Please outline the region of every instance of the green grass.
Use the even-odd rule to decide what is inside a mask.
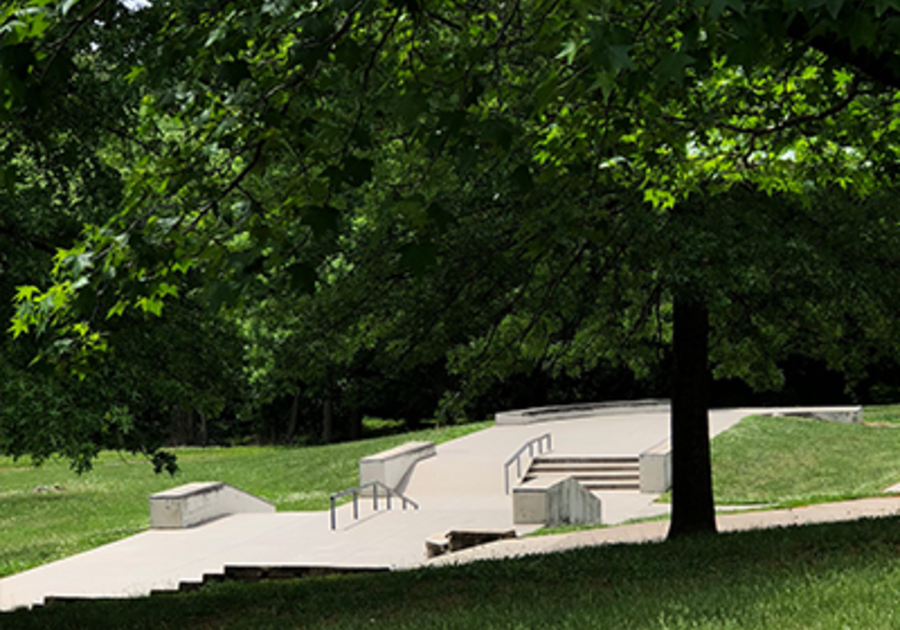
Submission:
[[[66,462],[54,461],[35,469],[28,461],[0,458],[0,577],[67,556],[134,534],[148,528],[148,495],[165,489],[193,481],[223,481],[275,503],[278,510],[327,510],[329,494],[358,484],[358,458],[413,440],[447,441],[486,427],[490,423],[477,423],[389,436],[355,442],[303,448],[273,447],[190,448],[175,449],[181,471],[174,477],[153,474],[151,466],[142,458],[104,452],[92,471],[79,476],[70,471]]]
[[[897,601],[900,596],[900,519],[886,519],[740,533],[662,543],[585,548],[564,553],[428,570],[256,584],[221,584],[187,595],[168,595],[132,600],[58,605],[39,610],[0,615],[0,626],[19,630],[67,628],[196,629],[370,629],[560,629],[681,629],[778,630],[863,628],[870,630],[897,628],[900,623]]]
[[[864,407],[863,412],[863,422],[869,424],[877,424],[900,425],[900,405],[882,405],[880,406],[874,406]]]
[[[723,505],[758,504],[772,504],[787,506],[880,495],[884,489],[900,481],[900,430],[892,426],[853,425],[803,418],[751,416],[743,420],[731,429],[715,437],[712,442],[712,461],[716,502]]]

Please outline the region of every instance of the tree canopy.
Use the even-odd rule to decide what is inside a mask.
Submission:
[[[225,1],[157,0],[138,10],[110,0],[19,0],[0,12],[0,119],[6,195],[21,200],[38,162],[28,151],[55,156],[81,211],[82,236],[56,253],[49,281],[19,286],[11,331],[16,338],[37,332],[44,354],[86,375],[122,319],[146,314],[163,315],[179,303],[199,304],[239,326],[254,343],[256,377],[278,390],[314,387],[330,402],[343,370],[447,363],[460,388],[443,400],[448,414],[492,381],[536,366],[577,375],[606,359],[646,372],[676,339],[673,424],[676,463],[673,534],[713,528],[703,387],[708,365],[720,376],[739,376],[760,387],[778,384],[777,360],[792,351],[823,358],[836,368],[859,371],[875,357],[896,353],[898,211],[893,199],[898,125],[900,6],[894,0],[848,3],[841,0],[645,0],[522,0],[501,3],[440,0]]]

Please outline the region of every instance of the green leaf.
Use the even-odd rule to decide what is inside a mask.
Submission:
[[[557,59],[565,59],[567,64],[572,65],[580,47],[580,44],[574,41],[567,41],[563,43],[562,49],[556,56]]]
[[[23,321],[19,317],[15,317],[12,321],[11,325],[8,330],[12,335],[14,339],[19,338],[22,334],[26,334],[29,332],[29,328],[28,324]]]
[[[555,100],[558,94],[558,75],[554,71],[547,79],[538,86],[534,93],[535,111],[540,112],[553,100]]]
[[[682,83],[684,76],[685,68],[693,62],[694,58],[684,52],[678,51],[670,51],[664,56],[657,65],[654,71],[658,81],[663,84],[669,82]]]
[[[39,293],[38,287],[30,285],[22,286],[17,287],[14,301],[17,302],[31,301],[35,294]]]
[[[833,19],[837,20],[842,8],[843,4],[843,0],[826,0],[826,7],[829,13]]]
[[[881,18],[884,13],[889,9],[893,9],[900,12],[900,0],[875,0],[875,14],[877,18]]]
[[[629,54],[632,47],[629,43],[629,45],[620,45],[610,46],[609,49],[612,62],[612,68],[615,73],[623,69],[634,69],[634,65]]]
[[[849,35],[851,47],[854,51],[860,48],[870,48],[875,42],[875,36],[876,30],[868,14],[865,11],[855,10],[850,17]]]
[[[108,310],[106,318],[109,319],[115,316],[119,316],[123,315],[127,306],[126,302],[120,299],[115,305]]]

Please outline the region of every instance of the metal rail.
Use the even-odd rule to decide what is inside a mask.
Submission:
[[[369,487],[373,488],[373,510],[378,511],[378,501],[379,493],[378,488],[380,487],[385,491],[386,497],[386,506],[389,511],[392,507],[391,498],[395,496],[402,500],[403,509],[406,510],[408,504],[413,506],[418,511],[419,505],[414,501],[395,491],[380,481],[373,481],[350,489],[335,493],[330,496],[330,522],[332,531],[336,529],[336,500],[349,494],[353,494],[353,511],[354,521],[359,518],[358,500],[361,491]]]
[[[514,462],[516,465],[516,480],[522,477],[521,455],[528,449],[529,457],[534,458],[534,446],[537,445],[539,455],[544,453],[543,445],[546,440],[548,452],[552,450],[552,440],[550,432],[527,441],[504,465],[505,494],[509,494],[510,490],[509,475],[509,470]]]

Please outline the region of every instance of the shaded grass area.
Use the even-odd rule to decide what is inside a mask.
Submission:
[[[34,469],[27,460],[0,459],[0,577],[67,556],[134,534],[148,528],[148,496],[155,492],[193,481],[223,481],[274,503],[278,510],[327,510],[329,494],[358,484],[358,459],[415,439],[442,442],[488,427],[490,423],[475,423],[331,445],[299,448],[275,447],[187,448],[174,449],[181,469],[174,477],[153,474],[151,466],[142,458],[104,452],[92,471],[79,476],[72,472],[66,462],[54,461]]]
[[[255,584],[221,584],[191,594],[159,596],[135,600],[70,604],[0,615],[0,626],[20,629],[91,628],[303,628],[308,629],[395,628],[440,629],[697,628],[761,629],[896,628],[900,622],[897,600],[900,595],[900,519],[885,519],[729,534],[663,543],[586,548],[558,554],[405,572]]]
[[[872,426],[844,424],[805,418],[750,416],[712,440],[712,463],[716,504],[770,504],[788,506],[881,495],[884,489],[900,481],[900,430],[892,426]]]

